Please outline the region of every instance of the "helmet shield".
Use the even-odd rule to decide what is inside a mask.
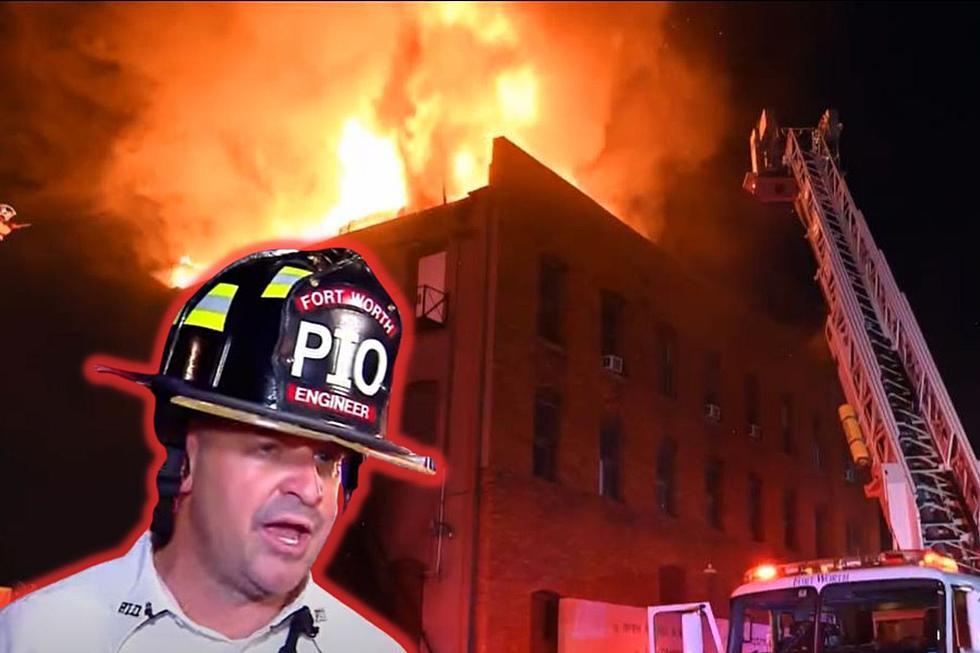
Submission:
[[[366,435],[380,434],[391,385],[392,367],[401,335],[401,326],[397,310],[380,286],[371,289],[369,284],[358,284],[331,279],[326,283],[318,283],[316,278],[306,278],[297,283],[284,306],[284,319],[274,359],[277,395],[281,409],[336,423]]]

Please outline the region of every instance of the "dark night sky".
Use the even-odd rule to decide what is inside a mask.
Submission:
[[[733,192],[746,165],[747,135],[762,106],[774,107],[783,126],[813,126],[825,106],[838,108],[843,123],[842,160],[850,189],[915,313],[967,431],[975,444],[980,440],[978,364],[980,360],[980,269],[973,241],[975,208],[969,192],[978,168],[972,157],[980,141],[973,124],[978,106],[973,82],[980,59],[980,45],[974,35],[980,26],[980,12],[963,5],[820,5],[685,5],[677,8],[675,24],[699,44],[708,43],[712,56],[724,61],[734,88],[735,124],[743,125],[711,164],[706,175],[716,180],[708,192],[725,193],[740,224],[728,219],[728,229],[748,228],[745,266],[756,269],[752,290],[764,293],[773,312],[788,321],[811,323],[823,320],[823,306],[812,278],[814,264],[795,216],[761,208]]]
[[[684,227],[686,214],[708,215],[705,228],[711,237],[733,238],[741,254],[725,270],[709,269],[708,274],[736,279],[734,291],[782,320],[817,327],[824,313],[812,276],[813,264],[796,218],[787,210],[758,207],[739,187],[748,161],[747,136],[763,106],[775,107],[784,125],[814,125],[825,106],[838,107],[843,123],[842,159],[853,194],[915,312],[968,432],[980,439],[978,364],[980,360],[980,270],[973,241],[975,153],[980,143],[972,120],[978,109],[975,91],[980,50],[980,15],[967,5],[821,5],[678,5],[671,12],[669,36],[723,73],[729,84],[733,127],[719,154],[695,173],[682,177],[671,201],[665,245],[699,263],[701,232]],[[36,225],[0,245],[0,338],[5,391],[0,392],[0,497],[0,585],[24,579],[120,541],[141,512],[143,470],[149,457],[139,436],[141,403],[108,389],[89,387],[78,373],[85,355],[101,351],[145,361],[170,294],[132,266],[134,239],[115,224],[95,217],[75,218],[85,207],[50,204],[30,218]],[[13,202],[23,183],[14,173],[18,142],[0,139],[4,145],[0,168],[0,201]],[[0,104],[15,76],[0,60]]]

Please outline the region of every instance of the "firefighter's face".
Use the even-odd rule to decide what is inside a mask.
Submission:
[[[192,424],[187,442],[189,469],[184,479],[181,512],[186,508],[190,533],[199,555],[218,574],[221,581],[230,583],[249,596],[278,595],[290,592],[305,578],[328,536],[337,514],[341,463],[345,450],[336,445],[287,436],[231,422],[203,421]]]

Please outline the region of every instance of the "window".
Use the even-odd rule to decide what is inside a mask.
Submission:
[[[822,505],[816,507],[814,513],[815,555],[819,558],[828,557],[832,555],[827,538],[827,531],[830,526],[828,519],[827,507]]]
[[[611,355],[622,356],[622,323],[624,307],[624,300],[618,295],[609,291],[603,291],[601,295],[601,350],[603,356]]]
[[[954,650],[959,651],[972,649],[972,639],[970,626],[968,605],[967,602],[972,588],[966,587],[956,587],[954,591],[953,600],[954,613],[953,616],[955,635]]]
[[[787,549],[794,550],[798,549],[797,526],[797,499],[795,491],[788,490],[784,494],[783,501],[784,544]]]
[[[620,477],[621,433],[619,420],[615,419],[606,419],[603,424],[600,431],[599,454],[599,495],[617,500],[621,498]]]
[[[545,480],[554,481],[557,476],[557,468],[558,446],[560,431],[560,398],[553,390],[541,389],[536,392],[533,422],[533,435],[532,468],[534,475]]]
[[[824,456],[821,441],[821,421],[820,416],[814,413],[812,421],[812,430],[811,453],[813,467],[817,470],[822,470],[824,466]]]
[[[758,542],[762,542],[764,538],[762,500],[763,493],[762,488],[762,482],[760,478],[754,474],[750,474],[748,481],[748,523],[750,532],[753,539]]]
[[[892,533],[883,511],[879,510],[878,513],[878,521],[879,547],[881,551],[887,551],[898,547],[894,545]]]
[[[754,374],[748,374],[745,380],[745,400],[746,422],[750,430],[750,434],[758,436],[758,433],[752,433],[753,426],[758,431],[760,424],[759,397],[759,386],[758,377]]]
[[[406,387],[403,402],[403,408],[401,416],[401,431],[421,443],[434,444],[437,440],[439,408],[439,389],[438,382],[434,380],[421,380],[412,382]]]
[[[820,612],[815,622],[821,626],[817,642],[826,644],[821,650],[838,652],[905,651],[922,653],[953,650],[952,643],[945,635],[945,595],[943,583],[937,579],[914,578],[869,580],[830,583],[820,591]],[[800,650],[787,646],[776,650]]]
[[[860,525],[852,520],[848,520],[845,524],[845,544],[847,555],[860,555],[862,552],[862,547]]]
[[[705,382],[705,403],[709,405],[721,406],[721,356],[719,352],[715,351],[709,351],[706,357]]]
[[[686,600],[686,582],[684,569],[676,565],[664,565],[659,567],[658,572],[659,596],[659,605],[684,603]]]
[[[841,455],[842,475],[844,481],[850,484],[856,484],[858,481],[855,467],[852,460],[849,450],[844,450]]]
[[[531,594],[531,644],[530,649],[532,653],[558,653],[558,636],[559,596],[554,592],[546,590],[540,590]]]
[[[660,512],[667,515],[676,515],[675,490],[676,444],[669,437],[662,442],[658,451],[656,463],[656,498],[657,506]]]
[[[784,453],[791,454],[795,453],[795,447],[793,435],[793,430],[794,408],[793,397],[789,395],[782,395],[780,402],[780,430],[783,449]]]
[[[566,269],[561,262],[549,257],[543,257],[539,264],[538,295],[539,302],[537,319],[538,335],[548,341],[557,344],[563,344],[564,303],[566,283]]]
[[[664,396],[677,397],[677,336],[674,328],[666,324],[661,324],[657,330],[657,361],[660,391]]]
[[[706,516],[708,524],[718,530],[723,530],[723,498],[722,494],[723,470],[722,462],[717,459],[710,459],[707,464],[705,470]]]

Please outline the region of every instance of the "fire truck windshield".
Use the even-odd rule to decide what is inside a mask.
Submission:
[[[944,590],[942,582],[926,579],[904,579],[851,582],[825,585],[818,593],[812,586],[747,594],[733,598],[729,626],[728,653],[937,653],[944,650]]]

